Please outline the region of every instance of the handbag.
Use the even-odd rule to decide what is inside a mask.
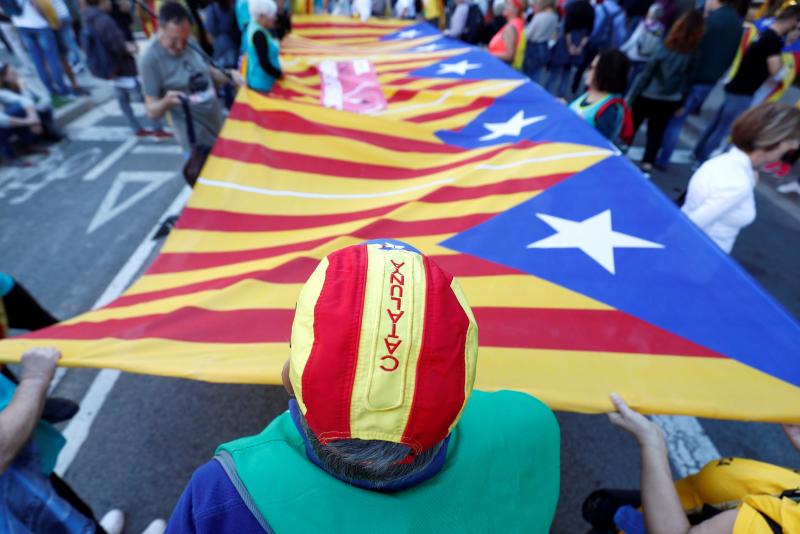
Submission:
[[[190,146],[190,154],[183,167],[182,171],[184,179],[189,186],[193,188],[201,172],[207,158],[211,150],[211,147],[200,145],[197,142],[193,121],[188,98],[181,97],[181,104],[185,115],[187,134]]]

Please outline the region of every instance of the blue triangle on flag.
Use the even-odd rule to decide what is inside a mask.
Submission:
[[[525,76],[516,70],[509,68],[507,64],[485,52],[474,48],[463,54],[450,57],[428,66],[409,72],[410,76],[433,78],[439,77],[456,79],[483,80],[497,79],[502,80],[528,80]],[[433,44],[438,44],[443,39]]]
[[[441,130],[435,133],[444,142],[469,149],[528,140],[539,142],[545,141],[575,143],[605,148],[616,151],[612,144],[593,128],[588,128],[585,122],[575,113],[567,107],[558,102],[541,87],[531,82],[526,82],[503,96],[499,97],[467,125],[457,130]],[[511,128],[508,135],[496,135],[503,124],[514,125],[515,118],[522,127],[518,130]]]
[[[800,368],[796,361],[800,336],[800,325],[763,290],[743,269],[712,242],[661,193],[651,183],[640,176],[630,162],[621,157],[612,157],[550,188],[533,198],[443,242],[443,246],[514,268],[565,287],[635,316],[670,332],[800,387]]]

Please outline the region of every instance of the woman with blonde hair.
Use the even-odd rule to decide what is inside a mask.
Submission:
[[[756,216],[754,189],[758,178],[757,169],[767,164],[778,160],[789,151],[800,147],[800,109],[780,103],[765,103],[748,110],[737,119],[731,130],[732,147],[725,153],[709,160],[700,167],[690,179],[685,202],[681,210],[727,253],[731,251],[740,230],[754,221]]]

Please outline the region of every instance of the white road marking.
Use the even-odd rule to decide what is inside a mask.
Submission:
[[[280,190],[271,190],[236,184],[228,182],[200,178],[198,181],[208,186],[235,190],[270,196],[275,196],[337,200],[350,199],[380,198],[394,196],[416,191],[435,187],[446,184],[455,182],[455,179],[450,178],[403,189],[378,193],[350,194],[333,194]]]
[[[175,155],[180,156],[183,152],[181,146],[174,144],[138,144],[131,152],[132,154],[141,155]]]
[[[130,138],[105,157],[97,166],[84,176],[84,181],[92,181],[100,177],[104,173],[128,152],[137,142],[138,138],[132,135]]]
[[[714,444],[705,432],[697,418],[689,416],[651,416],[651,418],[664,432],[670,460],[680,478],[696,473],[707,463],[721,457]]]
[[[70,139],[76,141],[99,142],[119,142],[128,140],[135,135],[128,126],[90,126],[74,132],[69,133]]]
[[[101,120],[113,113],[113,110],[118,108],[118,105],[114,99],[104,104],[96,107],[84,115],[71,122],[67,128],[68,133],[76,132],[80,130],[94,125]]]
[[[87,439],[93,422],[103,405],[120,375],[121,371],[104,369],[99,372],[81,401],[79,411],[73,418],[62,433],[66,439],[66,444],[59,455],[55,470],[60,477],[64,475]],[[153,237],[158,230],[164,218],[172,214],[179,213],[191,194],[191,189],[185,187],[165,211],[143,241],[120,270],[94,305],[93,309],[101,308],[119,296],[134,278],[157,244]]]
[[[97,210],[86,231],[87,235],[91,233],[124,212],[151,193],[173,178],[177,173],[168,171],[123,171],[118,174]],[[120,197],[125,188],[126,184],[145,184],[138,190],[120,201]]]

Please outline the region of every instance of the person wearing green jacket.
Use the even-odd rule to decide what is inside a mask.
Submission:
[[[288,357],[281,376],[289,397],[289,409],[270,423],[261,433],[218,446],[215,458],[197,470],[176,507],[167,528],[167,533],[226,534],[245,532],[379,532],[383,534],[427,532],[549,532],[559,493],[559,429],[554,415],[543,403],[526,394],[507,391],[488,393],[473,391],[479,338],[474,317],[457,279],[408,244],[382,239],[340,249],[323,259],[298,296]]]

